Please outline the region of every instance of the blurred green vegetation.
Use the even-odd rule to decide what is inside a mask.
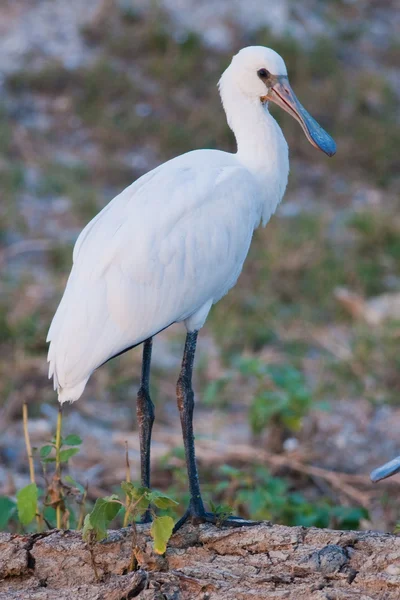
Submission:
[[[255,378],[257,387],[250,407],[249,418],[252,430],[256,435],[268,426],[295,432],[299,430],[301,426],[302,417],[308,413],[311,405],[311,395],[305,384],[302,374],[294,368],[287,365],[266,365],[256,359],[242,359],[239,364],[239,370],[244,376]]]
[[[210,507],[226,507],[232,513],[249,519],[260,520],[270,520],[275,523],[310,527],[310,526],[341,529],[358,529],[362,520],[368,518],[368,512],[360,507],[338,505],[328,498],[309,498],[301,492],[295,491],[295,486],[282,476],[275,476],[265,467],[250,465],[245,468],[239,468],[228,465],[222,465],[213,472],[205,470],[200,474],[206,482],[203,488],[205,500]],[[189,501],[185,469],[174,465],[173,457],[182,460],[184,455],[183,448],[177,448],[166,456],[162,465],[164,469],[172,469],[173,483],[167,491],[172,497],[180,499],[180,505],[175,512],[177,518],[182,515]]]
[[[280,477],[274,477],[265,467],[258,467],[251,473],[227,466],[223,466],[219,470],[220,481],[215,485],[215,493],[223,495],[224,501],[233,506],[233,510],[257,520],[269,520],[290,525],[310,526],[343,529],[357,529],[360,524],[360,520],[368,516],[364,509],[341,506],[333,506],[327,501],[309,501],[300,493],[290,490],[289,484]]]

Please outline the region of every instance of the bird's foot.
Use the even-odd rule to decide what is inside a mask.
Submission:
[[[195,511],[190,507],[174,526],[173,533],[176,533],[186,521],[190,520],[192,524],[209,523],[215,524],[218,527],[231,527],[229,528],[237,527],[258,525],[261,521],[254,521],[235,516],[225,516],[203,511]]]

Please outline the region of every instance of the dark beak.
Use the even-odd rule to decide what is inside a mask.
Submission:
[[[330,157],[336,153],[336,143],[332,138],[315,120],[305,109],[301,104],[293,92],[286,76],[273,77],[275,80],[268,93],[265,99],[272,101],[294,117],[300,123],[307,138],[314,147],[321,150]]]

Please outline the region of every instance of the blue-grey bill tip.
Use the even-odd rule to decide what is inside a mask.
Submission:
[[[317,146],[326,154],[331,157],[336,153],[337,147],[335,141],[304,108],[299,102],[298,108],[310,136]]]
[[[394,459],[377,468],[370,473],[370,478],[373,482],[377,482],[384,479],[394,475],[400,472],[400,455]]]

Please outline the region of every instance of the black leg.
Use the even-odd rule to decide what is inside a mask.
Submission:
[[[192,387],[192,376],[198,331],[187,333],[181,371],[177,383],[177,398],[180,415],[189,482],[190,496],[191,497],[189,507],[185,514],[176,524],[174,528],[174,533],[185,523],[188,518],[191,518],[193,522],[204,522],[219,523],[218,517],[205,511],[201,495],[195,455],[195,451],[193,427],[194,395]],[[228,517],[223,524],[233,527],[256,524],[255,522],[246,520],[236,517]]]
[[[177,383],[177,399],[180,416],[184,444],[187,467],[191,500],[190,501],[191,512],[192,516],[204,517],[205,511],[201,495],[195,455],[195,451],[193,427],[194,395],[192,387],[192,376],[198,331],[187,333],[181,371]]]
[[[142,367],[141,384],[137,396],[137,418],[139,430],[141,469],[141,485],[148,488],[150,487],[150,451],[152,427],[154,422],[154,406],[151,400],[149,392],[149,382],[152,346],[152,338],[148,338],[143,345],[143,354]],[[149,511],[147,511],[142,518],[142,522],[150,522],[151,520]]]

